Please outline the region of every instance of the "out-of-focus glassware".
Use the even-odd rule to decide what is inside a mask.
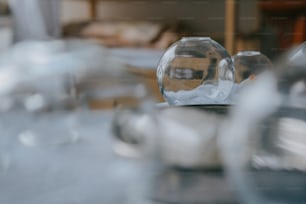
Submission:
[[[224,103],[231,92],[234,82],[235,73],[233,64],[231,58],[224,47],[223,47],[215,41],[208,37],[185,37],[172,45],[164,54],[160,61],[157,71],[158,85],[159,83],[160,90],[167,102],[172,105],[205,104],[209,104]]]
[[[91,64],[83,65],[91,58],[92,60],[104,51],[91,44],[75,40],[66,42],[62,41],[39,42],[35,41],[23,42],[14,46],[1,56],[0,61],[0,76],[1,80],[0,85],[0,104],[2,131],[2,136],[9,138],[10,143],[14,144],[19,141],[22,145],[34,146],[57,145],[72,142],[77,138],[74,130],[76,126],[76,115],[70,112],[78,106],[78,100],[75,93],[75,76],[85,74],[85,69],[94,70],[98,64]],[[10,152],[9,148],[3,148],[4,150]],[[91,54],[90,58],[87,54]]]
[[[222,113],[217,112],[221,110],[225,112],[228,107],[215,107],[209,106],[205,107],[169,107],[158,110],[156,114],[139,114],[129,118],[121,114],[117,121],[121,124],[119,141],[123,144],[131,148],[124,148],[127,154],[129,149],[132,154],[130,156],[138,157],[153,156],[161,163],[166,166],[172,166],[190,169],[208,168],[208,169],[220,167],[220,161],[216,143],[218,126],[222,120]]]
[[[267,69],[271,68],[272,64],[272,63],[269,58],[264,55],[258,51],[241,51],[231,57],[233,61],[235,68],[235,81],[236,83],[240,83],[247,79],[251,79],[252,80],[258,74],[262,72]]]
[[[220,160],[219,153],[217,149],[217,137],[218,127],[221,123],[223,114],[217,113],[217,111],[222,109],[222,107],[204,105],[206,106],[182,107],[171,107],[163,109],[158,115],[159,123],[159,127],[162,131],[159,136],[160,154],[162,162],[166,165],[188,169],[212,169],[220,167]],[[223,105],[223,112],[226,108]]]
[[[290,65],[296,65],[303,64],[303,58],[305,57],[306,53],[306,41],[300,44],[301,45],[295,46],[295,47],[291,49],[289,53],[285,53],[284,60]]]
[[[45,40],[52,39],[60,37],[61,32],[60,23],[60,0],[30,0],[24,1],[12,0],[8,0],[9,4],[12,11],[13,24],[14,32],[14,41],[17,42],[25,40]]]
[[[305,115],[306,107],[306,88],[305,84],[306,74],[306,56],[302,46],[298,49],[289,52],[281,61],[287,63],[279,64],[275,73],[266,72],[259,76],[255,82],[242,91],[237,104],[228,120],[223,127],[220,143],[229,178],[232,182],[243,203],[306,203],[306,139],[305,135],[306,119]],[[299,56],[295,58],[289,56]]]
[[[0,58],[0,131],[0,203],[16,204],[21,202],[27,204],[45,203],[54,204],[79,203],[146,203],[151,171],[144,164],[144,160],[127,160],[113,153],[114,137],[111,127],[113,121],[121,119],[120,115],[124,114],[127,118],[136,118],[153,105],[149,93],[139,80],[126,72],[125,67],[120,61],[110,56],[107,50],[99,46],[85,41],[73,40],[63,41],[58,40],[45,42],[30,41],[17,44]],[[121,128],[121,124],[115,123]]]

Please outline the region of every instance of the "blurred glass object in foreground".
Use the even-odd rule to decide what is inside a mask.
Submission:
[[[199,169],[204,168],[211,169],[220,167],[220,163],[219,154],[216,143],[217,139],[218,126],[221,122],[223,113],[217,113],[221,110],[226,113],[227,107],[216,107],[212,106],[202,107],[189,107],[169,107],[158,110],[155,115],[141,115],[137,118],[131,117],[130,118],[124,117],[118,118],[119,122],[126,122],[124,127],[121,131],[120,138],[121,144],[129,145],[132,156],[140,157],[145,157],[148,159],[157,159],[160,164],[169,167],[177,167],[189,169]]]
[[[145,164],[144,160],[127,160],[116,155],[113,151],[113,133],[111,127],[111,122],[114,116],[129,110],[127,117],[136,117],[144,113],[145,107],[149,108],[151,99],[145,88],[137,79],[126,72],[125,67],[119,60],[111,57],[106,49],[97,45],[85,41],[75,40],[62,41],[56,40],[45,42],[31,41],[19,43],[14,46],[0,58],[0,182],[0,203],[15,204],[23,203],[28,204],[45,203],[49,204],[84,203],[137,203],[142,204],[147,202],[147,193],[152,171]],[[93,103],[99,105],[93,107]]]
[[[306,55],[306,42],[304,42],[299,45],[296,46],[292,49],[291,49],[289,53],[288,52],[284,58],[284,60],[290,65],[305,65],[304,62],[304,58]]]
[[[217,144],[220,125],[225,117],[230,106],[212,105],[184,106],[167,107],[157,110],[154,119],[148,114],[137,119],[125,117],[124,121],[128,121],[124,127],[124,137],[119,137],[120,143],[130,148],[126,149],[122,148],[121,155],[138,157],[146,160],[152,167],[155,175],[151,183],[154,187],[151,196],[152,200],[158,203],[224,203],[236,201],[232,195],[223,177],[222,169],[223,165],[220,156],[220,151]],[[156,127],[147,125],[157,123]]]
[[[60,37],[61,32],[60,23],[60,0],[28,0],[24,1],[16,0],[8,0],[9,4],[12,11],[13,16],[14,40],[16,42],[27,40],[47,40],[56,38]]]
[[[27,41],[19,43],[14,46],[1,56],[0,61],[0,76],[2,79],[0,83],[0,94],[3,98],[8,97],[13,100],[10,106],[14,109],[19,107],[24,108],[32,108],[30,101],[35,101],[42,106],[47,107],[36,107],[42,109],[44,108],[65,109],[69,106],[77,106],[77,95],[76,84],[80,81],[97,72],[112,72],[109,70],[114,69],[114,72],[121,72],[117,70],[122,70],[122,64],[108,56],[107,51],[99,46],[84,41],[74,40],[63,41],[57,40],[47,42],[33,41]],[[9,108],[8,103],[4,103],[0,107]],[[33,99],[40,99],[41,103]]]
[[[185,37],[172,45],[164,54],[160,61],[157,71],[157,76],[160,89],[166,101],[171,105],[209,104],[213,104],[226,103],[226,100],[230,94],[234,83],[234,67],[231,58],[224,47],[208,37]]]
[[[253,84],[249,86],[242,91],[237,104],[234,108],[230,117],[224,125],[222,131],[222,136],[220,142],[224,160],[226,165],[229,178],[232,182],[243,203],[306,203],[306,139],[305,135],[306,127],[306,66],[305,43],[296,49],[289,51],[280,61],[282,64],[275,65],[276,69],[273,73],[267,72],[260,75]]]

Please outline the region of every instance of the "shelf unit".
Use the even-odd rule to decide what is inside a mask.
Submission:
[[[235,37],[237,22],[237,4],[239,0],[224,0],[225,6],[225,31],[224,33],[225,47],[231,55],[235,52]],[[89,8],[90,18],[93,20],[97,18],[97,7],[98,1],[103,1],[101,0],[88,0],[89,4]]]

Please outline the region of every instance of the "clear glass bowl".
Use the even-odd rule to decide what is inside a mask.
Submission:
[[[300,55],[299,59],[295,59],[295,62],[290,62],[292,58],[282,59],[288,63],[277,66],[279,67],[274,73],[268,72],[261,74],[254,83],[246,88],[241,94],[237,103],[227,121],[221,129],[222,135],[220,142],[222,153],[228,176],[237,192],[243,203],[306,203],[306,139],[305,135],[306,127],[306,72],[305,68],[306,60],[305,55]]]
[[[172,45],[164,54],[160,61],[157,71],[158,85],[159,83],[160,90],[166,101],[170,104],[180,105],[209,104],[224,103],[231,92],[234,82],[234,67],[231,58],[225,49],[220,44],[208,37],[185,37]]]
[[[231,57],[233,61],[235,68],[235,81],[236,83],[240,83],[247,79],[252,79],[258,74],[267,69],[271,68],[272,64],[272,63],[269,58],[264,55],[258,51],[241,51]]]

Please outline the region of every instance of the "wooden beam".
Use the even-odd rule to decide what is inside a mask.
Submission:
[[[225,47],[229,53],[229,54],[233,55],[236,50],[235,49],[235,37],[237,22],[236,23],[237,19],[236,13],[237,11],[237,0],[226,0],[225,3]]]
[[[96,20],[97,18],[97,0],[89,0],[89,12],[91,20]]]
[[[293,35],[293,43],[294,45],[298,45],[302,43],[306,40],[306,16],[302,15],[297,17],[294,24]]]

